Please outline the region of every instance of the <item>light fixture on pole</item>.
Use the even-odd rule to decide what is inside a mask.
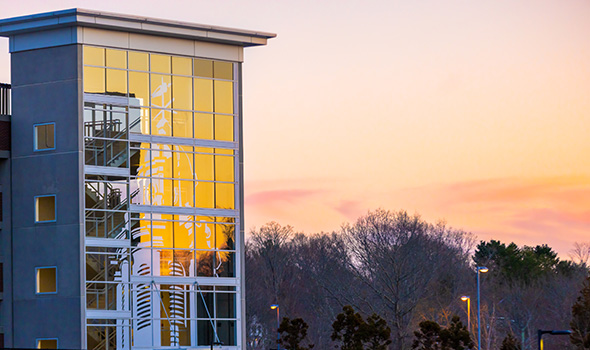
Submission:
[[[481,324],[480,305],[480,276],[479,278],[480,272],[485,273],[489,271],[487,267],[480,266],[476,266],[477,272],[477,297],[478,319],[478,350],[481,350]]]
[[[280,327],[279,311],[280,309],[278,304],[273,304],[270,306],[272,310],[276,309],[277,315],[277,350],[280,350],[280,344],[279,346],[280,337],[280,333],[278,330]]]
[[[471,334],[470,319],[470,297],[468,296],[462,296],[461,299],[462,301],[466,301],[467,303],[467,307],[468,325],[468,330]]]

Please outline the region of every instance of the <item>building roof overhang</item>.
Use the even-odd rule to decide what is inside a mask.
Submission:
[[[134,33],[138,33],[175,38],[179,38],[203,41],[246,47],[253,46],[265,45],[268,39],[276,37],[276,34],[254,31],[198,24],[119,14],[75,8],[64,10],[10,18],[0,20],[0,36],[9,37],[21,34],[68,27],[87,27]]]

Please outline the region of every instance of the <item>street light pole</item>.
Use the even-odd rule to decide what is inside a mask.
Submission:
[[[481,350],[481,324],[480,305],[480,276],[479,278],[480,272],[484,273],[488,272],[488,268],[484,267],[476,266],[477,272],[477,295],[478,327],[478,350]]]
[[[470,322],[470,297],[468,296],[462,296],[461,299],[462,301],[466,301],[467,303],[467,307],[468,325],[468,329],[469,333],[471,333]]]
[[[280,350],[280,334],[279,330],[280,326],[279,311],[280,309],[278,304],[272,304],[271,307],[271,309],[276,309],[277,315],[277,350]]]
[[[572,330],[540,330],[539,328],[538,333],[538,348],[539,350],[543,350],[543,343],[542,336],[543,334],[558,335],[568,335],[572,334]]]

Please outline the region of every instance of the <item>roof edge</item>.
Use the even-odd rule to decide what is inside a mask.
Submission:
[[[266,40],[276,37],[276,34],[264,32],[176,21],[147,17],[143,17],[77,8],[69,9],[23,16],[4,19],[0,19],[0,36],[8,37],[19,34],[63,27],[70,27],[74,26],[99,28],[111,30],[141,33],[170,37],[190,38],[196,40],[213,41],[242,46],[266,45]]]

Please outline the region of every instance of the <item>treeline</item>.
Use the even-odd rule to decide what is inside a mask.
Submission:
[[[291,227],[271,222],[250,233],[246,246],[246,293],[248,350],[276,348],[277,328],[277,314],[269,305],[278,303],[281,317],[302,318],[308,326],[306,343],[315,344],[315,349],[332,349],[339,344],[333,341],[333,325],[344,306],[350,306],[362,316],[379,315],[390,329],[390,349],[412,349],[424,321],[436,322],[443,329],[452,329],[459,319],[464,326],[468,325],[467,304],[459,299],[465,295],[471,298],[470,333],[477,344],[476,266],[486,266],[490,272],[480,274],[481,298],[482,350],[499,349],[508,337],[526,349],[536,349],[537,329],[569,329],[572,318],[571,310],[587,276],[588,246],[576,246],[577,262],[560,260],[549,246],[524,247],[493,241],[476,243],[472,234],[446,226],[444,223],[431,224],[409,213],[378,210],[342,227],[338,232],[306,235],[297,232]],[[556,349],[573,349],[568,336],[553,336],[545,340],[546,348],[553,343]]]

